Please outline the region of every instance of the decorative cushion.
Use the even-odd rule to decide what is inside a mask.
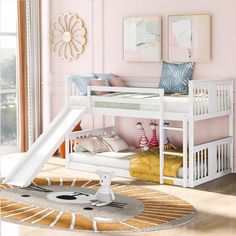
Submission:
[[[88,150],[84,148],[84,147],[79,144],[75,144],[73,148],[74,151],[78,153],[83,152],[87,152]]]
[[[96,79],[96,77],[94,76],[87,76],[73,75],[72,77],[71,75],[72,81],[80,91],[81,95],[85,96],[86,94],[87,96],[87,88],[90,83],[90,82],[92,79]]]
[[[109,147],[110,151],[117,152],[127,150],[129,148],[126,142],[121,138],[117,135],[113,136],[115,137],[103,137],[103,142]]]
[[[94,79],[90,80],[90,85],[93,86],[106,86],[105,83],[105,81],[99,78],[98,79]],[[108,93],[107,91],[95,91],[94,94],[98,95]]]
[[[171,94],[178,93],[187,95],[189,91],[189,80],[191,80],[195,63],[191,62],[179,64],[175,64],[164,62],[163,61],[162,68],[162,73],[161,80],[159,86],[159,87],[164,89],[165,94]]]
[[[89,137],[81,138],[78,140],[79,145],[80,145],[87,150],[93,154],[95,154],[101,152],[105,152],[109,151],[109,148],[103,143],[102,138],[103,137],[97,136],[93,137]]]
[[[109,86],[109,78],[116,78],[117,76],[115,74],[111,73],[106,73],[108,74],[102,73],[93,73],[93,75],[97,78],[99,78],[105,81],[105,85],[108,86]]]
[[[109,83],[111,86],[118,87],[125,87],[125,84],[123,79],[119,77],[110,77],[109,79]]]

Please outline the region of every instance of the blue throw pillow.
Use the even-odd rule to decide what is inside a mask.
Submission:
[[[81,93],[81,95],[86,96],[87,94],[87,87],[89,86],[90,80],[95,79],[97,78],[93,76],[84,76],[74,75],[72,76],[71,77],[72,81],[80,91]]]
[[[104,73],[93,73],[93,74],[96,78],[100,78],[105,81],[105,86],[109,86],[109,78],[116,78],[117,76],[115,74],[111,73],[106,74]]]
[[[195,63],[191,62],[184,63],[180,64],[175,64],[164,62],[163,61],[162,68],[162,74],[159,86],[160,88],[164,89],[165,94],[175,94],[173,93],[188,94],[189,92],[189,81],[190,79],[191,81]]]

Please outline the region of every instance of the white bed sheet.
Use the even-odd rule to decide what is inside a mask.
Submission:
[[[164,102],[165,112],[166,112],[187,113],[189,109],[189,96],[187,95],[179,95],[177,96],[171,95],[169,96],[164,96]],[[70,99],[70,104],[76,106],[80,105],[81,106],[87,106],[87,96],[71,96]],[[140,109],[145,110],[159,110],[159,106],[158,105],[156,106],[152,104],[142,104],[141,106],[140,104]],[[159,97],[154,97],[150,98],[145,98],[153,101],[154,100],[158,103]],[[96,96],[91,96],[91,99],[93,103],[93,98]]]

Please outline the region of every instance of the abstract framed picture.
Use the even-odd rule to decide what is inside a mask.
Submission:
[[[161,61],[161,17],[155,16],[151,17],[130,17],[124,18],[123,23],[123,35],[124,61],[137,62],[157,62]]]
[[[211,59],[211,14],[193,14],[191,15],[170,15],[168,18],[169,31],[168,38],[168,49],[169,53],[168,57],[169,61],[174,62],[209,62]]]

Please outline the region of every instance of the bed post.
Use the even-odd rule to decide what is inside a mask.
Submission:
[[[193,83],[191,80],[189,83],[189,179],[188,183],[189,187],[194,187],[193,171],[194,171],[193,167],[194,163],[194,154],[193,150],[194,146],[194,118],[193,120],[194,112],[194,104],[193,95],[194,97]]]
[[[188,171],[187,164],[187,160],[188,156],[187,151],[187,147],[188,131],[187,118],[188,117],[184,116],[183,123],[183,187],[187,187],[188,185],[188,179],[187,181],[188,176],[187,171]]]
[[[164,126],[164,103],[163,98],[164,94],[164,90],[162,89],[159,94],[160,98],[160,105],[159,103],[160,108],[160,112],[159,123],[160,121],[159,128],[159,132],[160,142],[159,146],[160,156],[160,184],[163,184],[164,182],[163,178],[164,172],[164,136],[163,132]]]

